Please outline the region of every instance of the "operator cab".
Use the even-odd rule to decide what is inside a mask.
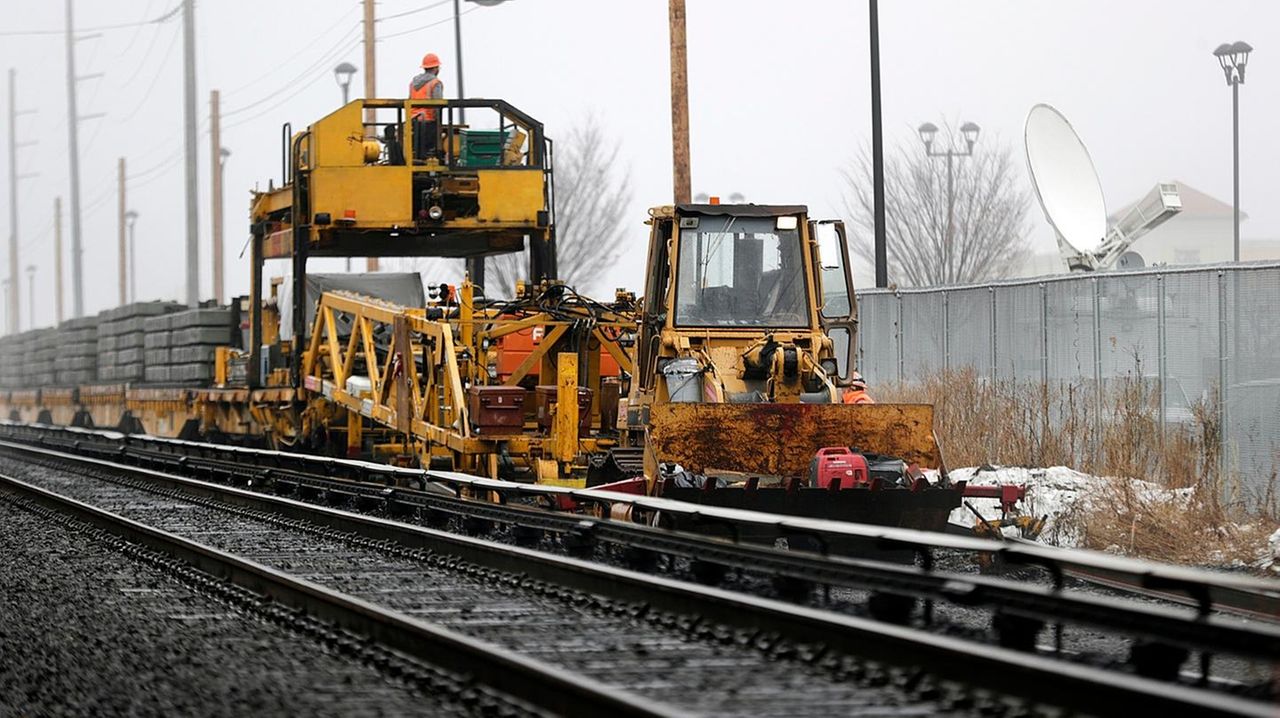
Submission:
[[[806,207],[797,205],[749,205],[690,204],[650,209],[651,234],[648,275],[637,349],[636,401],[687,401],[696,394],[688,390],[673,400],[668,382],[660,380],[676,371],[699,373],[701,402],[832,402],[849,375],[847,364],[853,353],[855,306],[843,223],[809,221]]]

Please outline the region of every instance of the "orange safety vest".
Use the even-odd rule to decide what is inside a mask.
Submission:
[[[433,91],[442,83],[438,76],[423,84],[421,87],[415,89],[411,82],[410,95],[411,99],[420,100],[432,99]],[[436,112],[435,108],[418,107],[412,109],[411,114],[412,119],[430,122],[436,121]]]
[[[849,388],[844,391],[842,398],[842,403],[847,404],[872,404],[876,403],[872,397],[863,389],[857,389]]]

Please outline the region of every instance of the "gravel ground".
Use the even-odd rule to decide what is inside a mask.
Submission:
[[[881,715],[1004,714],[1009,706],[934,683],[926,677],[849,660],[824,661],[822,666],[786,657],[748,637],[708,635],[707,630],[651,614],[637,619],[634,609],[561,589],[547,591],[517,578],[444,559],[427,560],[352,543],[334,532],[311,530],[233,513],[179,496],[164,496],[12,460],[6,468],[15,476],[107,509],[468,634],[487,639],[575,673],[587,675],[690,711],[724,715]]]
[[[252,611],[199,593],[157,568],[134,561],[87,533],[48,522],[0,497],[0,695],[0,715],[173,715],[202,716],[272,714],[356,716],[465,714],[461,707],[433,698],[350,657],[329,652],[315,642],[254,615]]]

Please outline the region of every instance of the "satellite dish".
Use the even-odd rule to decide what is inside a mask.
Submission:
[[[1037,104],[1030,110],[1025,125],[1025,146],[1032,183],[1047,220],[1054,228],[1061,243],[1065,243],[1077,254],[1092,254],[1099,249],[1107,235],[1106,213],[1101,185],[1088,151],[1066,118],[1054,108],[1046,104]]]
[[[1128,251],[1121,255],[1116,265],[1122,269],[1139,269],[1145,267],[1145,260],[1138,252]]]

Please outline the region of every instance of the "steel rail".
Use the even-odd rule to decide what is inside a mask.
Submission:
[[[627,601],[639,601],[658,609],[705,618],[750,631],[775,633],[793,640],[896,665],[929,670],[945,678],[1033,700],[1092,713],[1112,712],[1122,707],[1163,710],[1193,710],[1202,715],[1273,715],[1273,706],[1238,697],[1057,660],[918,630],[688,583],[392,521],[96,459],[64,454],[71,459],[129,472],[147,480],[159,480],[205,496],[412,547],[457,555],[464,560]]]
[[[68,515],[120,537],[167,554],[204,571],[313,616],[368,637],[384,645],[437,666],[446,658],[444,667],[464,673],[495,690],[556,714],[583,716],[615,715],[636,716],[679,716],[673,708],[613,688],[607,690],[587,680],[565,674],[554,667],[500,647],[402,614],[245,559],[72,499],[0,473],[0,488],[27,498],[48,509]]]
[[[1280,626],[1246,625],[1217,616],[1192,617],[1174,608],[1113,600],[1047,586],[1018,583],[989,577],[922,570],[913,566],[776,549],[614,521],[583,520],[583,516],[424,494],[412,495],[369,484],[354,486],[345,481],[312,477],[321,489],[377,499],[389,512],[401,504],[471,516],[476,508],[488,520],[578,535],[579,539],[605,541],[632,548],[716,564],[735,569],[788,578],[806,585],[826,585],[865,588],[932,601],[943,600],[970,607],[982,606],[1056,625],[1086,626],[1212,653],[1228,653],[1280,661]],[[0,441],[0,447],[112,468],[135,471],[134,467],[52,450]],[[161,454],[171,467],[253,477],[258,472],[246,467],[218,466],[216,471],[200,461],[179,462],[172,454]],[[173,488],[181,488],[212,496],[204,482],[145,469],[147,478]],[[276,484],[308,481],[283,471],[271,479]],[[265,497],[256,508],[280,512],[274,497]],[[931,607],[925,608],[926,621],[932,615]],[[125,454],[140,459],[127,448]]]
[[[285,468],[291,465],[302,471],[331,475],[359,476],[372,483],[419,485],[425,480],[479,492],[493,492],[509,496],[542,497],[553,502],[559,496],[579,503],[598,504],[607,508],[617,505],[652,514],[679,515],[686,520],[727,527],[771,532],[777,537],[808,536],[827,544],[857,538],[886,547],[898,547],[927,555],[936,548],[993,554],[1008,564],[1041,566],[1053,572],[1103,575],[1124,586],[1139,590],[1184,594],[1204,613],[1213,608],[1280,622],[1280,582],[1070,549],[827,520],[802,518],[738,509],[713,507],[666,499],[595,490],[515,483],[451,472],[401,468],[364,461],[324,457],[93,430],[0,422],[0,429],[28,429],[37,435],[60,432],[68,436],[97,437],[128,446],[148,444],[181,452],[219,453]]]
[[[1069,566],[1062,569],[1065,576],[1117,591],[1161,600],[1201,609],[1203,604],[1194,591],[1185,593],[1180,586],[1161,587],[1160,581],[1151,581],[1122,572],[1114,572],[1103,567]],[[1221,586],[1214,592],[1213,601],[1214,608],[1247,618],[1274,623],[1280,620],[1275,596],[1228,586]],[[1016,537],[1003,539],[1014,543],[1027,545],[1033,542]]]

